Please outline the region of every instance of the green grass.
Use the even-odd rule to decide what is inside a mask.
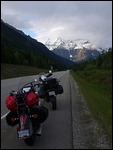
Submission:
[[[74,77],[76,81],[79,85],[80,89],[83,94],[91,112],[94,118],[96,118],[96,119],[100,125],[104,130],[107,134],[111,142],[112,138],[112,71],[110,70],[93,70],[91,71],[76,71],[78,72],[71,71],[71,73]]]
[[[27,66],[15,65],[11,64],[7,64],[1,63],[1,79],[4,79],[11,78],[24,76],[33,75],[39,74],[41,72],[48,72],[48,70],[44,69],[40,69],[36,67]]]

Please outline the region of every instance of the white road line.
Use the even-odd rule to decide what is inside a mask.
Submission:
[[[1,117],[1,120],[6,117],[6,116],[9,112],[6,113],[6,114]]]

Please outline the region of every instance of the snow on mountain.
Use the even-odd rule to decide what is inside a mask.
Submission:
[[[45,45],[48,49],[53,51],[54,53],[63,57],[70,60],[74,61],[74,62],[87,59],[92,58],[94,58],[98,56],[103,50],[100,48],[96,48],[96,46],[95,45],[90,43],[89,41],[84,39],[70,40],[65,40],[61,38],[59,38],[54,42],[52,43],[50,39],[48,39],[46,43],[45,44]]]
[[[49,38],[45,44],[46,46],[49,50],[53,50],[57,48],[63,48],[68,50],[77,49],[83,49],[84,48],[94,50],[96,49],[96,46],[92,44],[87,40],[80,39],[78,40],[66,40],[59,38],[54,42],[52,43]]]

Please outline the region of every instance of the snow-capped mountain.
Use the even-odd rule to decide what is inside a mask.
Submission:
[[[47,40],[45,44],[50,50],[54,50],[56,48],[64,48],[68,50],[75,49],[80,49],[85,48],[94,50],[95,49],[97,48],[93,45],[87,40],[80,39],[78,40],[64,40],[60,38],[58,38],[53,44],[50,40],[50,39]]]
[[[73,42],[75,41],[67,40],[63,40],[60,38],[59,38],[53,43],[52,44],[49,38],[45,44],[50,50],[53,50],[57,48],[63,48],[68,49],[66,50],[74,49],[74,48],[76,45],[77,44]]]
[[[93,44],[92,44],[87,40],[82,39],[74,40],[65,40],[61,38],[59,38],[54,42],[52,43],[49,38],[46,43],[45,44],[45,45],[48,49],[52,51],[56,54],[61,56],[67,59],[70,59],[74,61],[74,62],[90,58],[94,58],[98,56],[101,53],[102,49],[100,48],[95,48],[97,47]]]

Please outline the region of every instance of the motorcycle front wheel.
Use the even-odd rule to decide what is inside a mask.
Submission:
[[[31,146],[35,144],[36,138],[36,134],[34,132],[30,138],[28,138],[24,139],[24,141],[27,145]]]

